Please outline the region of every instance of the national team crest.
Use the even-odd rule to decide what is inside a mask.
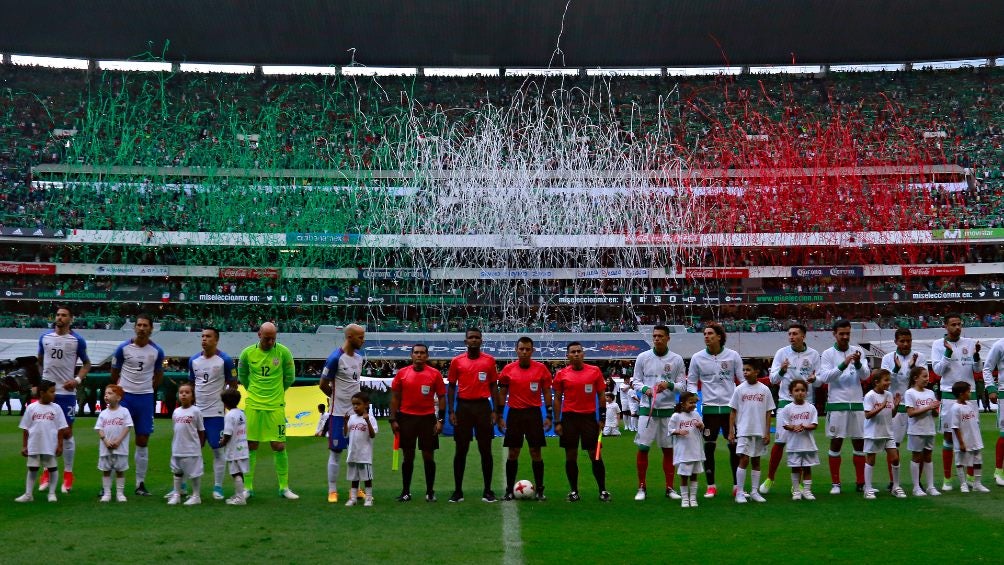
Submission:
[[[967,355],[968,353],[968,349],[965,347],[963,347],[962,351],[963,355]]]
[[[671,372],[672,368],[672,367],[671,363],[665,363],[663,368],[663,372],[666,373],[667,373]]]
[[[280,360],[277,358],[273,358],[272,360],[272,364],[273,366],[277,366],[280,364]]]
[[[728,364],[726,361],[722,361],[721,364],[721,368],[724,370],[728,370]]]
[[[802,367],[804,368],[808,368],[810,365],[808,359],[803,359],[802,363]]]

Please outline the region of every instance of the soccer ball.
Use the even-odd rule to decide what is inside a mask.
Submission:
[[[517,499],[532,499],[536,493],[533,484],[528,480],[519,480],[514,487],[514,494]]]

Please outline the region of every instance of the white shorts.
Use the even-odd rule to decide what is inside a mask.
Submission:
[[[982,465],[982,450],[973,450],[969,451],[955,451],[954,456],[956,466],[961,466],[968,467],[976,465]]]
[[[909,417],[905,412],[901,413],[897,412],[891,421],[891,426],[892,438],[898,443],[902,443],[906,436]]]
[[[827,413],[826,417],[827,421],[826,434],[827,438],[854,439],[859,439],[863,438],[864,411],[836,411]]]
[[[675,466],[675,472],[677,476],[687,476],[687,477],[699,474],[704,472],[704,466],[702,461],[678,463]]]
[[[181,475],[187,478],[194,478],[203,476],[203,459],[201,455],[198,456],[188,456],[182,457],[172,456],[170,462],[171,471],[176,476]]]
[[[948,424],[947,420],[944,416],[948,411],[946,410],[948,403],[956,403],[957,401],[953,399],[942,400],[943,403],[939,418],[940,423],[939,428],[942,433],[951,433],[951,428],[948,428],[947,424]],[[968,401],[969,406],[973,408],[979,415],[980,409],[978,401],[974,400]],[[998,422],[1000,422],[999,415],[998,416]]]
[[[801,467],[811,467],[819,464],[819,459],[817,450],[810,452],[787,452],[787,465],[792,468]]]
[[[888,438],[874,439],[866,438],[864,441],[864,453],[869,454],[875,454],[882,453],[889,449],[896,449],[896,444],[895,440]]]
[[[788,435],[789,432],[780,426],[776,426],[775,439],[775,443],[780,444],[786,444]]]
[[[639,417],[636,435],[634,441],[638,446],[651,446],[657,439],[659,448],[672,448],[672,437],[670,433],[669,425],[670,417],[653,417],[646,415]]]
[[[249,459],[247,458],[236,460],[232,460],[227,462],[228,467],[228,471],[231,476],[239,474],[245,474],[249,472]]]
[[[372,480],[373,476],[372,469],[372,464],[366,463],[357,463],[347,462],[347,480],[352,481],[367,481]]]
[[[98,470],[105,472],[109,472],[113,471],[118,472],[123,472],[129,469],[129,459],[128,455],[118,454],[111,454],[109,455],[99,456],[98,465]]]
[[[736,453],[742,455],[746,455],[750,457],[759,457],[763,455],[766,450],[762,436],[737,436]]]
[[[41,455],[37,454],[35,455],[28,455],[27,460],[27,467],[32,468],[40,468],[51,469],[57,467],[57,459],[55,455]]]
[[[918,453],[926,450],[929,451],[934,451],[935,437],[932,435],[907,435],[907,449],[911,452]]]

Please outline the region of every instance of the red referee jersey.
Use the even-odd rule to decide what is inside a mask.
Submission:
[[[482,352],[477,359],[470,359],[466,353],[456,356],[451,360],[448,373],[448,382],[458,385],[458,395],[461,400],[474,400],[487,399],[491,397],[490,384],[499,381],[494,357]]]
[[[400,369],[392,381],[391,389],[400,395],[399,411],[404,414],[420,416],[435,414],[438,408],[436,396],[443,397],[446,393],[442,377],[439,371],[427,366],[421,371],[415,371],[413,364]]]
[[[594,414],[597,408],[596,395],[605,391],[605,380],[600,369],[596,366],[585,364],[582,370],[575,370],[572,366],[568,366],[558,371],[554,379],[553,386],[555,393],[562,395],[562,413],[570,412]]]
[[[508,396],[507,403],[510,409],[537,408],[542,407],[542,395],[546,389],[552,386],[552,378],[550,372],[543,363],[531,361],[529,367],[525,369],[521,367],[518,361],[509,364],[504,367],[499,377],[500,385],[508,387]]]

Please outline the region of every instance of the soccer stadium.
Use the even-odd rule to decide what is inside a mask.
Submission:
[[[985,2],[655,1],[186,3],[140,1],[58,6],[0,2],[0,202],[0,504],[21,547],[6,550],[3,562],[209,561],[460,562],[630,561],[931,560],[951,553],[993,560],[1004,510],[1004,426],[996,400],[1004,353],[1004,12]]]

